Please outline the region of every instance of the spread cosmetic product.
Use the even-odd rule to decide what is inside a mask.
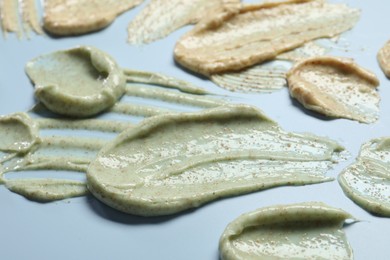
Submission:
[[[315,39],[335,36],[352,28],[359,19],[360,13],[357,9],[353,9],[342,4],[333,4],[320,0],[305,1],[299,0],[291,0],[289,1],[280,1],[249,5],[243,5],[236,8],[229,8],[200,21],[195,28],[186,34],[177,42],[174,52],[176,61],[185,67],[193,71],[207,76],[232,71],[236,71],[273,59],[279,54],[301,46],[306,43]]]
[[[379,104],[380,98],[376,89],[379,85],[379,81],[373,73],[361,67],[350,59],[343,58],[322,56],[310,58],[297,63],[293,68],[288,71],[287,76],[288,85],[291,96],[297,99],[306,108],[312,110],[330,117],[342,118],[346,118],[365,123],[373,123],[379,118]]]
[[[125,76],[114,60],[106,54],[94,48],[81,46],[77,48],[64,51],[60,51],[46,55],[41,56],[27,63],[25,71],[35,86],[35,97],[53,112],[64,115],[75,117],[85,117],[97,114],[113,106],[116,102],[125,92]]]
[[[188,24],[194,24],[203,18],[213,15],[221,9],[227,8],[231,8],[231,6],[237,6],[240,4],[240,0],[152,0],[130,23],[128,27],[128,42],[132,44],[140,44],[152,42],[164,37],[176,30]]]
[[[27,177],[11,178],[19,175],[13,172],[36,170],[62,170],[84,173],[97,152],[111,139],[143,118],[164,114],[199,110],[218,106],[228,103],[220,99],[208,97],[207,91],[182,80],[156,73],[119,68],[109,55],[88,45],[75,48],[43,55],[27,63],[26,70],[35,86],[35,95],[40,102],[28,113],[16,113],[0,117],[0,183],[4,183],[11,190],[33,200],[48,201],[83,195],[87,193],[85,181],[68,179],[72,174],[65,174],[63,179],[49,177],[32,179]],[[56,131],[54,135],[44,133],[51,130]],[[51,113],[56,112],[66,116]],[[48,104],[46,108],[43,104]],[[84,119],[79,117],[89,117]]]
[[[76,1],[72,0],[45,0],[44,7],[45,12],[43,21],[45,30],[56,35],[76,35],[96,31],[105,27],[112,23],[118,15],[138,5],[144,1],[142,0],[78,0]]]
[[[259,209],[242,215],[236,219],[227,226],[220,239],[219,248],[221,259],[228,260],[269,259],[327,259],[331,260],[338,259],[353,259],[353,253],[342,228],[345,221],[354,219],[350,214],[340,209],[334,208],[319,202],[307,202],[305,203],[273,206]]]
[[[355,162],[344,170],[339,176],[338,180],[345,194],[352,200],[364,209],[374,214],[386,217],[390,217],[390,137],[383,137],[374,139],[362,145],[360,153]]]
[[[43,34],[43,31],[39,23],[38,13],[36,4],[35,0],[2,0],[0,3],[0,28],[2,31],[4,36],[6,36],[8,32],[13,32],[17,34],[20,39],[24,33],[28,37],[31,31],[33,31],[38,34]]]
[[[224,197],[234,196],[282,185],[302,185],[329,181],[333,179],[324,175],[340,158],[343,147],[331,140],[311,135],[291,133],[285,131],[255,108],[243,105],[227,105],[199,112],[162,115],[150,118],[123,132],[114,140],[103,147],[87,169],[87,185],[92,194],[108,205],[124,212],[144,216],[152,216],[172,214],[191,208],[198,207],[205,203]]]
[[[390,41],[388,41],[379,51],[377,55],[377,58],[380,66],[387,77],[390,77]]]

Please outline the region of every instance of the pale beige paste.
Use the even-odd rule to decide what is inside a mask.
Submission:
[[[45,12],[44,17],[44,29],[51,33],[58,35],[74,35],[86,33],[101,29],[112,23],[118,15],[134,7],[143,2],[143,0],[64,0],[45,0],[44,8]]]
[[[365,123],[373,123],[378,119],[379,113],[379,104],[380,98],[376,89],[379,84],[377,77],[371,72],[361,67],[350,59],[344,58],[323,56],[306,59],[294,65],[287,74],[288,84],[291,96],[295,98],[307,108],[328,116],[350,119]]]
[[[311,40],[326,37],[332,37],[352,28],[359,18],[359,11],[342,4],[331,4],[321,0],[293,0],[281,2],[272,2],[254,5],[245,5],[235,8],[227,8],[199,22],[194,29],[181,38],[175,46],[175,59],[183,66],[193,71],[207,75],[242,69],[274,58],[281,53],[298,47]]]
[[[188,24],[194,24],[208,15],[212,15],[219,9],[226,5],[238,5],[241,0],[152,0],[131,22],[128,27],[128,42],[132,44],[137,44],[148,43],[164,37],[176,30]]]
[[[377,57],[380,66],[387,77],[390,77],[390,41],[388,41],[379,51]]]

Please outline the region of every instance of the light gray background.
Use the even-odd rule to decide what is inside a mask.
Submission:
[[[389,246],[390,220],[370,215],[345,197],[336,180],[328,183],[298,187],[281,187],[233,198],[223,199],[206,205],[200,208],[177,215],[158,218],[144,218],[123,214],[104,205],[90,196],[43,204],[29,201],[0,186],[0,259],[218,259],[218,240],[226,225],[241,214],[263,206],[310,201],[322,201],[330,205],[344,209],[362,221],[344,228],[354,251],[355,259],[389,259]],[[137,47],[126,44],[126,25],[141,9],[146,3],[121,16],[107,29],[85,36],[55,39],[48,37],[34,36],[29,40],[17,40],[14,35],[8,35],[8,39],[0,38],[0,114],[7,114],[19,111],[26,111],[34,104],[33,89],[24,72],[24,63],[41,54],[82,44],[95,46],[111,54],[122,67],[165,73],[191,82],[217,93],[232,96],[235,101],[256,105],[288,131],[310,132],[337,140],[351,152],[349,160],[338,165],[328,175],[335,177],[346,166],[353,162],[362,143],[372,138],[389,135],[390,117],[390,82],[381,71],[376,60],[376,53],[390,37],[389,32],[390,16],[390,2],[377,0],[339,0],[362,10],[361,19],[353,30],[344,34],[341,40],[340,48],[333,49],[332,54],[353,58],[361,65],[376,73],[381,82],[379,92],[382,98],[380,120],[374,124],[368,125],[342,119],[330,120],[306,111],[289,97],[287,88],[271,94],[240,94],[227,92],[217,87],[209,81],[190,74],[175,65],[172,54],[176,40],[191,27],[183,28],[167,38],[145,46]]]

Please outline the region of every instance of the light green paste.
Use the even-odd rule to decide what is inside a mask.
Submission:
[[[28,113],[18,113],[0,117],[0,183],[4,183],[7,188],[32,200],[46,201],[84,195],[87,191],[85,182],[67,179],[39,178],[26,178],[22,175],[13,174],[17,171],[42,170],[58,170],[86,172],[88,165],[102,147],[117,134],[133,126],[132,117],[148,117],[163,114],[181,112],[180,108],[176,109],[171,107],[178,104],[198,109],[214,107],[227,103],[223,100],[205,96],[207,91],[184,81],[157,73],[122,69],[124,79],[127,83],[123,88],[123,97],[118,100],[113,96],[114,104],[98,116],[86,119],[66,118],[50,115],[49,108],[52,112],[68,110],[66,101],[55,102],[48,106],[43,99]],[[56,82],[61,95],[55,97],[61,99],[62,94],[70,96],[76,102],[75,111],[89,104],[86,100],[97,101],[100,94],[94,95],[100,91],[106,94],[110,91],[102,90],[100,75],[96,68],[104,67],[105,62],[110,62],[111,58],[104,53],[91,47],[81,47],[65,51],[61,51],[39,57],[28,63],[27,72],[37,87],[50,88],[50,82]],[[69,134],[73,130],[78,130],[102,133],[109,136],[97,137],[93,138],[81,136],[76,132]],[[134,104],[126,100],[136,98],[143,98],[142,104]],[[50,69],[66,69],[65,73],[50,74]],[[80,78],[82,87],[71,84],[74,77]],[[54,135],[42,135],[42,130],[48,131],[57,130]],[[169,108],[162,108],[160,103],[167,103]],[[68,131],[68,135],[61,135],[64,130]],[[115,114],[122,114],[119,120]],[[106,113],[114,114],[107,117]],[[92,99],[85,98],[86,95]],[[55,64],[55,68],[50,67]]]
[[[121,133],[115,140],[104,146],[88,169],[87,180],[89,190],[98,198],[112,207],[131,214],[150,216],[171,214],[201,205],[205,203],[222,197],[233,196],[282,185],[300,185],[324,182],[333,179],[325,176],[326,171],[337,161],[343,148],[335,142],[327,139],[305,134],[286,133],[274,122],[252,107],[241,105],[229,105],[193,113],[169,114],[151,118]]]
[[[36,98],[52,111],[59,114],[75,117],[84,117],[94,115],[112,106],[124,94],[125,77],[122,71],[111,57],[99,50],[95,48],[87,46],[83,46],[69,50],[60,51],[41,56],[27,63],[26,68],[27,74],[35,85],[35,94]]]
[[[353,259],[353,255],[352,250],[342,229],[344,221],[348,219],[354,219],[351,215],[340,209],[334,208],[318,202],[310,202],[306,203],[274,206],[260,209],[242,215],[227,226],[220,239],[219,247],[221,258],[223,260],[280,259]]]
[[[357,204],[366,210],[375,214],[387,217],[390,217],[390,137],[383,137],[381,138],[374,139],[362,145],[360,153],[355,162],[344,170],[339,176],[338,180],[345,194]]]

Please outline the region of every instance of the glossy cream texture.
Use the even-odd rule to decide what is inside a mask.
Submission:
[[[360,153],[355,162],[344,170],[339,176],[338,180],[345,194],[353,201],[364,209],[370,212],[381,216],[390,217],[390,137],[383,137],[381,138],[374,139],[362,145]]]
[[[379,81],[373,73],[361,67],[349,59],[343,58],[322,56],[306,59],[296,64],[293,68],[288,71],[287,76],[288,85],[291,96],[297,99],[306,108],[318,112],[327,116],[351,119],[365,123],[373,123],[379,118],[379,104],[380,98],[376,89],[379,85]]]
[[[202,18],[208,15],[212,15],[219,9],[223,9],[225,5],[238,5],[241,0],[152,0],[136,17],[128,26],[128,42],[134,44],[148,43],[164,37],[183,26],[196,23]]]
[[[84,195],[87,191],[84,178],[75,178],[75,172],[82,172],[78,176],[83,175],[91,161],[102,147],[119,133],[131,127],[143,118],[162,114],[186,111],[194,111],[226,104],[226,101],[206,96],[207,92],[203,89],[181,80],[165,75],[148,72],[123,69],[123,76],[127,82],[123,89],[124,95],[100,115],[86,119],[70,118],[54,115],[43,105],[39,102],[29,113],[19,113],[0,117],[0,183],[5,183],[8,189],[34,200],[46,201]],[[66,75],[72,75],[83,72],[87,74],[87,83],[90,79],[90,70],[95,68],[96,60],[90,63],[89,56],[85,57],[85,53],[76,47],[75,51],[70,50],[42,56],[30,62],[33,79],[47,73],[47,66],[53,58],[57,68],[69,67]],[[94,77],[92,77],[93,84],[88,86],[84,91],[70,88],[65,91],[75,94],[95,93]],[[54,77],[57,82],[71,82],[63,75],[62,79],[57,75],[49,75],[48,78]],[[55,110],[66,110],[62,102],[55,102]],[[37,170],[33,179],[23,172]],[[66,173],[49,172],[45,175],[46,170],[62,170]],[[57,56],[66,55],[63,60]],[[21,173],[14,174],[15,170]]]
[[[194,113],[185,113],[155,117],[146,120],[130,129],[123,132],[113,141],[102,149],[88,169],[87,177],[89,190],[98,198],[110,206],[130,214],[149,216],[172,214],[187,209],[200,206],[205,203],[222,197],[233,196],[282,185],[301,185],[328,181],[333,179],[325,176],[326,171],[336,162],[343,148],[333,141],[315,136],[290,133],[284,131],[275,123],[254,108],[242,105],[225,106]]]
[[[26,73],[35,85],[35,94],[36,98],[52,111],[59,114],[76,117],[84,117],[94,115],[114,105],[118,99],[122,96],[125,90],[125,77],[122,70],[110,56],[103,52],[95,48],[87,46],[83,46],[76,48],[52,53],[38,57],[27,63],[26,68]]]
[[[390,39],[379,51],[377,57],[380,66],[387,77],[390,77]]]
[[[237,71],[274,58],[279,54],[300,46],[309,41],[319,38],[332,37],[352,28],[359,18],[359,11],[340,4],[331,4],[321,0],[304,1],[296,0],[279,2],[272,2],[254,5],[243,5],[242,7],[226,9],[199,22],[195,28],[180,39],[175,48],[175,59],[182,65],[193,71],[206,75],[210,75],[230,71]]]
[[[0,150],[2,151],[9,152],[24,153],[28,151],[39,141],[38,132],[38,127],[36,123],[27,116],[29,115],[22,113],[15,113],[17,114],[6,116],[0,116]]]
[[[143,0],[76,0],[78,1],[70,0],[45,0],[44,9],[45,9],[44,20],[44,29],[51,33],[58,35],[74,35],[86,33],[101,29],[112,23],[118,15],[134,7],[143,2]]]
[[[220,239],[219,247],[221,259],[225,260],[274,259],[353,259],[353,255],[352,250],[342,229],[343,223],[348,219],[354,219],[351,215],[340,209],[334,208],[319,202],[307,202],[305,203],[273,206],[259,209],[242,215],[228,225],[225,230]]]

